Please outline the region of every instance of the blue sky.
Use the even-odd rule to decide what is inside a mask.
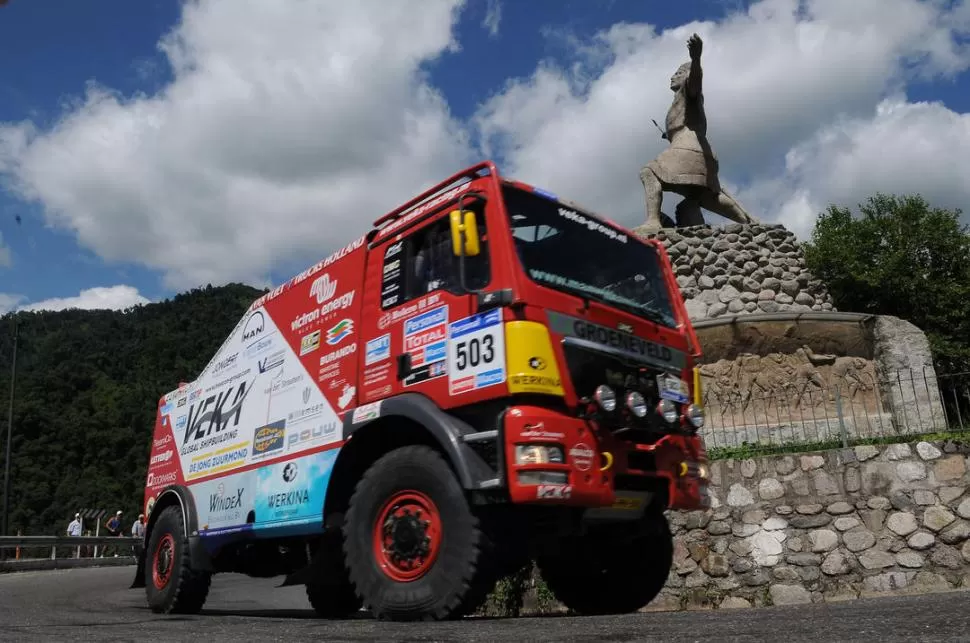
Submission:
[[[897,7],[864,15],[870,0],[860,0],[850,9],[832,2],[693,0],[671,3],[606,0],[469,0],[453,14],[437,7],[401,13],[415,25],[394,30],[376,2],[321,18],[295,2],[264,16],[246,3],[206,2],[181,26],[182,4],[171,0],[75,2],[12,0],[0,10],[0,54],[6,62],[0,86],[0,312],[22,306],[119,306],[165,298],[194,286],[238,280],[260,286],[279,282],[360,232],[385,209],[480,156],[489,155],[524,179],[546,186],[632,226],[640,222],[639,166],[663,148],[649,119],[661,122],[670,97],[665,80],[686,57],[685,34],[663,33],[698,20],[706,38],[705,65],[711,137],[722,160],[722,177],[762,219],[782,222],[805,236],[814,214],[832,200],[852,206],[876,189],[920,190],[942,205],[965,208],[967,156],[958,145],[970,142],[970,77],[967,73],[970,11],[962,1],[882,0]],[[359,68],[354,77],[314,75],[329,60],[382,60],[391,51],[395,62]],[[182,36],[187,65],[176,72],[157,43],[175,28]],[[424,129],[412,136],[366,125],[420,122]],[[253,107],[237,96],[241,87],[264,92]],[[298,90],[284,83],[280,69],[294,69]],[[934,172],[912,154],[935,159],[942,171]],[[91,82],[106,92],[96,101],[87,92]],[[343,39],[341,33],[370,33],[371,38]],[[319,36],[305,25],[321,19]]]

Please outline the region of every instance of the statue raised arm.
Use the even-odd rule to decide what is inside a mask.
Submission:
[[[756,219],[746,212],[737,201],[721,188],[718,177],[719,163],[707,139],[707,123],[704,105],[701,59],[703,42],[697,34],[692,34],[687,43],[690,61],[681,65],[671,78],[670,88],[675,95],[666,117],[665,134],[670,146],[640,170],[640,177],[645,189],[647,212],[646,232],[655,231],[661,227],[661,207],[664,190],[686,197],[676,208],[676,226],[681,227],[704,224],[701,207],[739,223],[757,223]]]

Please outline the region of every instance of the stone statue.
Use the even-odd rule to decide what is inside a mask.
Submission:
[[[707,126],[702,89],[702,72],[700,61],[703,43],[695,32],[687,42],[691,61],[680,66],[671,79],[670,89],[676,94],[666,117],[664,137],[671,146],[641,169],[640,176],[646,193],[647,231],[655,231],[664,226],[660,216],[663,191],[673,192],[686,197],[676,208],[676,226],[681,227],[705,224],[700,207],[740,223],[759,223],[738,202],[721,188],[718,177],[719,163],[707,140]]]

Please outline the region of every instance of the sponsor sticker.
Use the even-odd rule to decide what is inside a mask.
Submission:
[[[390,355],[390,335],[389,333],[370,340],[366,343],[365,354],[365,366],[369,366],[376,363],[389,359]]]
[[[333,346],[338,344],[353,333],[353,322],[350,318],[345,318],[327,330],[326,344]]]
[[[376,419],[380,416],[381,408],[381,401],[377,401],[359,406],[354,409],[352,416],[352,423],[356,424]]]
[[[301,342],[300,355],[301,357],[318,349],[320,345],[321,337],[321,330],[317,330],[302,337]]]

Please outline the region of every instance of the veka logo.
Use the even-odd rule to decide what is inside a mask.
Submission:
[[[334,296],[337,286],[337,280],[331,281],[328,273],[326,273],[316,279],[311,286],[310,295],[316,298],[317,304],[323,304]]]
[[[310,387],[305,387],[302,393],[302,400],[304,405],[308,404],[311,393],[311,391]]]
[[[191,406],[188,413],[188,428],[183,439],[183,446],[192,440],[198,440],[212,433],[214,428],[217,433],[228,427],[230,419],[233,419],[233,426],[238,425],[241,415],[242,405],[249,391],[245,382],[240,382],[239,386],[234,392],[232,386],[217,394],[211,395],[203,401]],[[225,408],[230,396],[233,396],[232,407]],[[208,420],[208,426],[203,429],[203,423]]]
[[[250,341],[255,339],[264,332],[265,324],[265,319],[263,313],[260,311],[256,311],[251,314],[244,327],[242,336],[244,341]]]
[[[326,343],[329,345],[337,345],[345,338],[353,333],[353,322],[350,318],[345,318],[339,322],[328,330],[327,333]]]

